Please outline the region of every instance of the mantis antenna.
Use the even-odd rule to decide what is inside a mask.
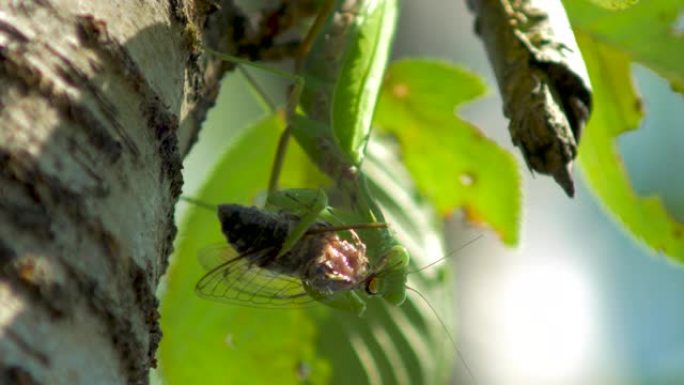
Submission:
[[[482,238],[484,234],[479,234],[479,235],[452,251],[449,254],[415,270],[408,271],[407,274],[412,274],[420,272],[429,268],[439,263],[452,257],[454,253],[472,244]]]
[[[216,211],[218,207],[217,205],[207,203],[203,201],[195,199],[190,197],[184,196],[180,196],[180,200],[181,200],[212,211]]]
[[[457,345],[455,340],[449,331],[446,325],[435,309],[425,296],[417,290],[407,285],[406,284],[406,289],[414,293],[421,298],[424,302],[430,309],[440,324],[447,335],[454,348],[455,349],[460,361],[462,362],[467,371],[470,378],[472,378],[474,384],[477,384],[477,381],[471,369]]]

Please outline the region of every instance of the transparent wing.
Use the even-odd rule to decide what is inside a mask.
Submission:
[[[314,299],[309,296],[303,288],[301,280],[297,278],[281,274],[259,267],[259,262],[278,252],[275,248],[260,250],[237,255],[235,251],[226,244],[220,247],[211,246],[201,252],[199,256],[200,262],[208,271],[197,284],[195,289],[199,296],[223,302],[269,308],[283,308],[307,306],[314,303]]]

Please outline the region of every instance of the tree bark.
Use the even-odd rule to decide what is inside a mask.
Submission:
[[[160,336],[155,290],[166,267],[176,230],[172,211],[182,188],[181,159],[190,149],[208,109],[214,104],[221,76],[228,66],[199,53],[203,44],[234,51],[258,45],[263,36],[247,28],[247,22],[231,2],[168,0],[75,1],[71,0],[0,0],[0,384],[147,384]]]

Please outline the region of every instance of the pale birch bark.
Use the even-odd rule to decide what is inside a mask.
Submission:
[[[209,107],[213,104],[225,65],[200,54],[202,43],[248,41],[244,19],[229,1],[139,0],[92,1],[62,0],[0,0],[0,384],[107,384],[146,383],[160,337],[155,289],[166,267],[176,230],[173,221],[173,208],[181,189],[181,160],[189,149]]]

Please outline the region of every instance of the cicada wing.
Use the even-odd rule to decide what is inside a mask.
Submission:
[[[218,243],[202,248],[198,254],[198,260],[202,266],[207,271],[212,270],[218,266],[239,256],[239,254],[231,247],[225,243]]]
[[[300,279],[275,272],[258,266],[266,258],[272,257],[277,253],[277,249],[273,248],[259,250],[238,255],[230,248],[226,246],[209,248],[200,252],[200,262],[208,271],[197,284],[195,290],[201,297],[224,302],[270,308],[283,308],[305,306],[313,303],[314,299],[309,296],[303,287]]]

